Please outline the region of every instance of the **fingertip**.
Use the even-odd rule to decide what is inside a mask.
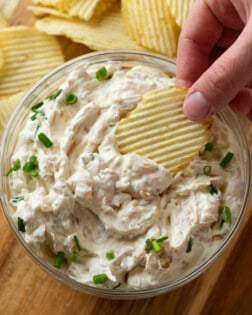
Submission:
[[[212,111],[212,106],[200,92],[194,92],[194,93],[188,96],[185,100],[183,107],[184,112],[187,117],[191,120],[195,121],[199,121],[204,119],[211,115]]]

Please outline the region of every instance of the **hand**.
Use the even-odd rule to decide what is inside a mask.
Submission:
[[[185,24],[179,41],[177,63],[177,84],[191,87],[184,103],[184,112],[191,120],[200,120],[205,118],[220,111],[225,105],[229,104],[232,109],[248,116],[252,117],[252,0],[196,0],[196,1]]]

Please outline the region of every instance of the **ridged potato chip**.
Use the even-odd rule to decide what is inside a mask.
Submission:
[[[23,92],[19,92],[21,93],[15,94],[13,95],[8,97],[0,98],[0,136],[11,114],[18,103],[21,99],[23,95]]]
[[[183,103],[188,89],[174,86],[169,86],[151,91],[144,95],[142,100],[133,111],[132,111],[116,125],[115,132],[119,150],[122,154],[135,153],[149,158],[162,165],[174,174],[185,167],[203,150],[208,140],[210,134],[211,120],[200,122],[194,122],[185,117],[183,110]]]
[[[0,72],[2,68],[3,68],[4,62],[3,52],[0,48]]]
[[[4,17],[1,13],[0,11],[0,29],[8,26],[8,23]]]
[[[64,58],[62,54],[61,49],[56,39],[40,32],[34,28],[19,26],[14,27],[9,27],[0,30],[0,48],[3,52],[4,61],[4,65],[0,74],[0,98],[6,96],[14,94],[24,90],[52,69],[60,65],[64,62]]]
[[[172,57],[176,56],[178,39],[180,31],[180,29],[177,25],[175,20],[171,13],[170,9],[166,0],[158,0],[160,1],[152,0],[122,0],[122,12],[129,35],[134,40],[140,45],[150,50]]]
[[[112,4],[118,0],[76,0],[72,1],[68,0],[67,1],[59,0],[33,0],[34,3],[42,5],[41,9],[38,8],[34,8],[34,14],[42,14],[42,12],[49,13],[49,9],[55,8],[57,14],[51,13],[51,14],[56,16],[60,16],[60,12],[68,16],[73,17],[77,17],[86,21],[88,21],[94,17],[99,17],[106,11],[110,8]],[[42,10],[43,7],[46,9]]]
[[[83,21],[72,19],[66,19],[50,16],[37,21],[35,25],[38,29],[48,34],[55,35],[63,35],[71,39],[76,42],[84,44],[90,48],[95,50],[112,49],[143,49],[126,34],[123,20],[120,11],[120,6],[115,4],[108,13],[100,20],[96,18],[92,19],[89,23]]]
[[[88,21],[93,17],[99,17],[106,11],[110,8],[112,4],[116,2],[116,0],[85,0],[87,1],[78,0],[78,1],[74,3],[69,11],[69,15],[73,17],[78,17],[86,21]]]
[[[188,15],[191,8],[195,1],[196,0],[167,0],[168,5],[169,4],[172,14],[175,18],[177,23],[180,27],[182,27]]]
[[[30,6],[28,6],[28,10],[29,10],[36,16],[38,16],[51,15],[65,18],[69,18],[69,16],[67,14],[60,11],[54,8],[42,6],[36,5],[38,6],[32,5]]]
[[[32,0],[33,3],[49,7],[52,7],[57,9],[63,12],[66,12],[71,8],[72,4],[76,2],[78,0]]]

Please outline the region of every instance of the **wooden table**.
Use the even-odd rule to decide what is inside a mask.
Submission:
[[[0,311],[0,315],[48,315],[55,314],[84,315],[88,314],[97,315],[111,315],[115,314],[126,315],[150,315],[160,314],[179,315],[190,314],[195,315],[199,314],[206,315],[210,314],[219,315],[252,315],[252,204],[251,204],[244,219],[243,224],[239,234],[222,256],[200,277],[184,287],[167,294],[154,298],[136,301],[115,301],[102,299],[84,294],[66,286],[54,279],[38,267],[25,252],[16,240],[10,230],[2,213],[0,211]],[[7,0],[9,1],[0,0],[0,11],[8,17],[10,24],[22,24],[33,25],[34,17],[26,10],[29,0]],[[87,52],[90,50],[81,45],[70,44],[68,40],[60,39],[68,59]]]

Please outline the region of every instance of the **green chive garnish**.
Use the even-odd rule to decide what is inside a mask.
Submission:
[[[205,151],[211,152],[211,150],[212,152],[214,147],[213,143],[207,143],[205,146]]]
[[[14,162],[12,167],[14,172],[15,171],[16,171],[20,169],[21,167],[21,163],[19,159],[15,161]]]
[[[38,133],[38,139],[48,148],[52,146],[53,144],[53,143],[44,133],[40,133],[39,135]]]
[[[232,217],[230,208],[226,206],[221,206],[219,209],[219,211],[221,215],[220,229],[221,227],[222,229],[222,225],[223,226],[225,222],[231,224],[232,222]]]
[[[160,243],[168,239],[168,236],[163,236],[165,237],[162,237],[158,239],[155,240],[159,243]]]
[[[29,118],[33,121],[38,117],[36,116],[40,115],[46,119],[46,116],[44,111],[42,110],[38,110],[40,111],[36,111],[34,112],[36,113]]]
[[[102,80],[106,77],[107,73],[107,69],[105,67],[101,67],[96,73],[96,79],[98,80]]]
[[[17,197],[14,197],[10,200],[14,203],[16,203],[24,200],[24,196],[15,196]]]
[[[17,219],[18,230],[22,232],[25,232],[26,231],[25,227],[25,223],[23,219],[19,217]]]
[[[81,250],[81,247],[78,239],[76,235],[74,237],[74,241],[76,246],[79,251]]]
[[[220,165],[222,168],[226,168],[228,166],[234,155],[232,152],[228,152],[221,162],[220,161]]]
[[[60,89],[58,90],[54,93],[51,95],[47,97],[47,99],[52,100],[54,100],[61,94],[62,90],[63,89]]]
[[[218,194],[218,190],[216,186],[215,186],[211,183],[212,184],[208,185],[208,191],[211,195]]]
[[[106,258],[109,260],[111,260],[115,258],[114,252],[107,252],[106,254]]]
[[[117,285],[112,288],[113,289],[115,289],[121,286],[121,283],[118,283]]]
[[[38,164],[37,157],[35,156],[31,156],[29,160],[23,167],[23,171],[28,174],[34,177],[38,177],[39,176],[38,169]]]
[[[108,278],[106,274],[96,274],[98,275],[94,275],[93,278],[93,283],[96,284],[101,284],[106,282],[107,280],[108,282]]]
[[[18,159],[14,161],[12,167],[9,168],[5,174],[5,176],[9,176],[13,171],[16,171],[20,169],[21,167],[21,163],[19,159]]]
[[[160,252],[162,248],[161,247],[161,246],[157,240],[154,240],[151,242],[153,250],[158,253],[159,252]]]
[[[210,175],[211,173],[211,166],[209,165],[205,166],[203,169],[203,173],[206,175]]]
[[[78,100],[78,98],[75,94],[71,93],[67,93],[65,97],[65,101],[67,104],[71,104],[71,105],[75,104]]]
[[[76,262],[78,257],[78,255],[77,251],[73,251],[71,255],[71,260],[72,262]]]
[[[188,239],[187,247],[186,252],[187,253],[191,252],[193,243],[193,238],[191,235]]]
[[[148,250],[152,250],[153,246],[152,248],[152,244],[150,240],[151,239],[147,239],[145,243],[146,243],[146,249]]]
[[[37,108],[38,109],[43,106],[44,103],[42,102],[40,102],[36,104],[30,109],[34,112],[37,112]]]
[[[13,171],[13,168],[11,167],[6,171],[5,176],[9,176]]]
[[[62,251],[58,252],[54,262],[53,265],[54,267],[59,269],[61,266],[63,262],[65,254],[63,253],[65,252],[60,252]]]

